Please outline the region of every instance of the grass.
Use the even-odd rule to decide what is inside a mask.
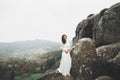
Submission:
[[[40,78],[41,74],[39,73],[35,73],[37,74],[31,74],[30,76],[23,78],[25,77],[20,76],[16,76],[15,79],[16,80],[36,80]]]

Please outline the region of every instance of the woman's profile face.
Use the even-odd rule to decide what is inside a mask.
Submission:
[[[67,35],[63,34],[61,39],[63,44],[65,44],[67,40]]]
[[[67,35],[64,35],[64,39],[67,39]]]

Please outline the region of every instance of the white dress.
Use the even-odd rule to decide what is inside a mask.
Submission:
[[[70,77],[71,64],[71,59],[70,52],[66,53],[65,51],[62,51],[62,54],[60,64],[58,69],[57,69],[61,74],[65,76],[69,75]],[[68,42],[63,45],[61,47],[62,50],[66,50],[71,48],[69,43]]]

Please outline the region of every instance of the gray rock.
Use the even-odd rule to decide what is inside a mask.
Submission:
[[[97,54],[101,60],[105,61],[106,60],[107,62],[108,59],[112,59],[116,57],[120,51],[120,42],[116,42],[118,43],[114,43],[112,44],[106,45],[96,48]]]
[[[74,79],[70,76],[66,76],[66,77],[62,75],[62,74],[57,72],[57,73],[54,71],[48,71],[50,72],[46,72],[40,79],[37,80],[72,80]]]
[[[74,80],[95,80],[93,79],[102,75],[107,74],[109,76],[111,76],[111,79],[109,78],[104,77],[106,76],[98,78],[98,80],[110,80],[108,79],[113,80],[120,80],[120,75],[119,77],[120,71],[120,42],[119,42],[112,44],[106,45],[96,48],[95,49],[95,46],[92,41],[88,38],[84,38],[80,39],[76,45],[76,46],[73,51],[72,54],[73,64],[71,72],[72,76],[76,79]],[[95,50],[96,49],[96,52]],[[90,74],[91,73],[93,74]]]
[[[75,31],[76,34],[74,38],[73,37],[73,42],[74,44],[79,41],[79,39],[86,37],[93,39],[93,40],[97,47],[100,46],[107,44],[113,43],[115,42],[119,42],[120,40],[120,34],[119,36],[120,32],[120,3],[118,3],[114,5],[107,9],[103,9],[99,14],[95,15],[89,15],[88,18],[84,20],[79,23],[76,29],[76,33]]]
[[[120,71],[120,42],[117,42],[117,43],[106,45],[99,47],[95,50],[97,50],[97,54],[99,58],[98,64],[99,62],[99,67],[97,68],[99,73],[99,74],[103,75],[106,74],[110,76],[115,80],[120,80],[120,75],[119,77]]]
[[[93,80],[96,74],[95,75],[96,71],[97,56],[97,55],[94,43],[93,42],[90,38],[83,38],[79,40],[78,45],[74,50],[75,50],[77,51],[77,55],[76,53],[72,53],[72,57],[73,61],[72,64],[73,62],[72,66],[73,65],[72,67],[71,74],[75,79],[76,80]]]

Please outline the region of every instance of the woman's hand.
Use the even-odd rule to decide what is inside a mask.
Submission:
[[[66,49],[68,50],[65,50],[66,55],[69,51],[70,53],[70,49]]]
[[[65,51],[66,55],[68,52],[66,49]]]
[[[67,52],[70,52],[72,50],[68,49]]]

